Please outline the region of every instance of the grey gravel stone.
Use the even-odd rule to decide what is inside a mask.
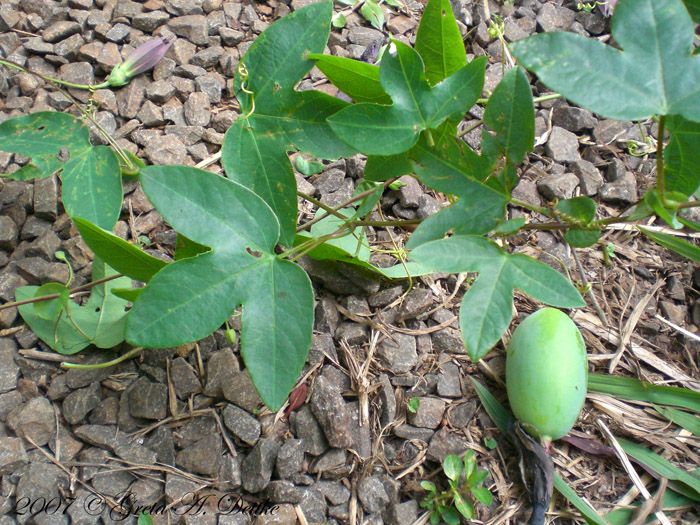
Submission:
[[[125,42],[129,36],[131,32],[131,26],[121,23],[117,23],[111,27],[111,29],[107,32],[105,36],[106,40],[120,44]]]
[[[593,196],[597,194],[604,181],[603,177],[593,163],[585,160],[578,160],[573,162],[572,162],[570,166],[573,172],[578,178],[582,194],[586,196]]]
[[[63,491],[67,490],[69,484],[68,475],[57,466],[50,463],[46,463],[42,461],[30,462],[28,467],[21,472],[23,472],[17,483],[15,496],[17,502],[22,498],[27,498],[28,501],[37,501],[41,498],[48,502],[54,498],[60,499]]]
[[[13,220],[9,217],[4,215],[0,215],[0,249],[7,250],[8,252],[13,250],[17,244],[19,231],[17,226]]]
[[[34,180],[34,211],[37,218],[43,219],[48,221],[52,221],[56,220],[58,213],[58,184],[56,176]]]
[[[213,397],[223,397],[223,392],[222,388],[224,384],[228,383],[232,380],[234,375],[240,371],[238,362],[230,348],[225,348],[212,354],[207,362],[207,379],[204,388],[203,393],[208,396]]]
[[[411,370],[418,360],[418,356],[416,350],[416,342],[415,337],[407,334],[397,333],[392,334],[393,339],[387,337],[378,345],[377,354],[387,368],[393,373],[398,374],[405,373]]]
[[[145,439],[144,445],[155,452],[157,461],[164,464],[174,466],[175,462],[175,452],[174,441],[171,429],[164,426],[160,426]]]
[[[329,446],[321,427],[311,411],[311,406],[304,405],[293,414],[292,424],[295,436],[303,441],[306,452],[312,455],[317,456],[321,454],[327,450]]]
[[[177,35],[185,38],[195,45],[207,45],[209,42],[209,32],[206,17],[202,15],[187,15],[171,19],[168,23],[168,28]]]
[[[448,413],[448,419],[451,425],[456,428],[462,428],[469,424],[469,423],[473,418],[478,408],[478,405],[476,399],[472,399],[456,406],[452,404],[451,409]]]
[[[428,449],[428,457],[432,460],[442,463],[445,457],[450,454],[455,454],[459,455],[467,451],[469,447],[468,441],[459,434],[452,432],[445,428],[436,432],[430,441]]]
[[[247,371],[243,370],[235,374],[232,378],[230,382],[225,383],[222,387],[224,397],[229,401],[249,412],[252,412],[258,408],[262,402],[257,392]]]
[[[383,428],[395,420],[397,407],[396,399],[394,391],[390,381],[386,374],[380,374],[379,381],[381,387],[379,391],[379,397],[381,405],[380,422]]]
[[[210,68],[217,64],[217,63],[224,52],[224,49],[220,46],[210,46],[195,54],[190,60],[190,64],[204,68]]]
[[[28,437],[38,446],[46,445],[54,433],[55,429],[55,416],[54,411],[48,399],[41,397],[34,397],[23,405],[14,409],[7,417],[6,424],[18,437]]]
[[[158,10],[137,14],[132,20],[132,26],[146,33],[151,33],[156,29],[167,22],[169,18],[168,14]]]
[[[184,104],[184,115],[188,124],[192,126],[207,126],[211,119],[211,107],[209,97],[204,93],[198,92],[191,95]]]
[[[358,497],[364,509],[369,513],[379,513],[385,511],[390,501],[390,498],[380,478],[376,476],[369,476],[361,479],[358,485]]]
[[[593,137],[596,142],[602,144],[608,144],[616,140],[625,140],[629,139],[641,141],[642,138],[637,125],[630,122],[606,119],[599,121],[593,130]]]
[[[304,460],[305,444],[302,439],[287,439],[280,448],[276,462],[276,472],[278,477],[282,479],[286,479],[301,471]]]
[[[241,465],[241,473],[242,485],[245,490],[251,493],[256,493],[262,491],[269,484],[272,474],[274,466],[279,450],[279,445],[271,440],[264,438],[259,440],[243,461]]]
[[[4,476],[12,473],[28,463],[28,457],[21,438],[7,437],[0,437],[0,475]]]
[[[435,198],[431,196],[426,194],[422,194],[419,198],[418,205],[416,212],[417,218],[423,219],[428,217],[440,211],[443,208]]]
[[[618,180],[623,177],[626,173],[626,167],[623,161],[616,158],[612,158],[608,166],[606,171],[605,178],[607,182],[614,182]]]
[[[407,418],[409,423],[417,427],[432,429],[436,429],[442,421],[442,417],[444,413],[446,405],[444,401],[438,398],[428,397],[420,397],[418,405],[415,412],[408,411]]]
[[[310,474],[329,473],[333,473],[333,471],[346,465],[347,461],[347,454],[345,450],[333,448],[311,461],[308,470]]]
[[[561,104],[553,108],[552,120],[552,124],[574,133],[592,129],[597,122],[592,113],[588,110],[581,108]]]
[[[163,79],[164,80],[158,80],[150,84],[149,85],[146,90],[146,95],[148,99],[156,103],[165,103],[176,94],[176,90],[171,81]]]
[[[193,444],[182,450],[177,454],[176,463],[187,471],[209,476],[214,476],[219,472],[222,448],[221,437],[217,434],[208,434]]]
[[[443,397],[458,398],[462,396],[460,373],[459,367],[455,363],[449,362],[442,365],[438,377],[437,390],[439,395]]]
[[[76,390],[70,393],[64,400],[62,404],[64,418],[70,425],[75,425],[83,421],[87,414],[97,406],[102,399],[102,390],[99,382],[96,382],[91,385],[82,389]]]
[[[42,37],[46,42],[55,43],[81,31],[81,27],[78,23],[70,21],[59,21],[46,28],[42,33]]]
[[[175,165],[183,163],[187,155],[187,148],[182,142],[172,135],[156,137],[149,141],[144,151],[144,155],[152,164],[159,165]]]
[[[626,172],[622,177],[614,182],[604,183],[599,192],[601,200],[608,202],[630,204],[636,201],[638,197],[637,192],[637,183],[634,174],[630,172]]]
[[[329,444],[336,448],[351,448],[355,445],[351,425],[351,420],[349,411],[339,391],[324,375],[316,377],[311,398],[311,407],[313,414],[321,427]]]
[[[170,370],[170,377],[177,396],[183,399],[192,394],[198,393],[202,391],[202,386],[193,367],[182,357],[177,357],[172,363]]]
[[[578,148],[578,139],[575,134],[560,127],[553,126],[552,130],[545,146],[545,150],[548,156],[552,158],[555,162],[560,163],[572,162],[580,159]]]
[[[146,377],[140,377],[133,386],[128,396],[130,413],[134,418],[140,418],[158,420],[165,418],[167,414],[167,386],[163,384],[150,382]]]
[[[255,444],[260,436],[261,432],[261,426],[260,422],[244,410],[234,405],[228,404],[223,411],[223,415],[224,423],[229,430],[233,433],[233,435],[243,442],[251,446]]]
[[[15,360],[18,355],[16,343],[12,339],[6,338],[0,338],[0,393],[8,392],[16,388],[20,374],[20,369]]]
[[[579,180],[577,176],[571,173],[564,173],[562,174],[549,176],[539,181],[537,185],[538,190],[546,199],[551,200],[557,199],[561,200],[573,197],[574,191],[579,184]]]
[[[429,309],[433,303],[433,298],[432,291],[426,288],[420,288],[414,287],[404,298],[397,319],[398,322],[409,319],[413,319]]]

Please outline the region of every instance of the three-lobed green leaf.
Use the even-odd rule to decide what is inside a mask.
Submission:
[[[346,102],[318,91],[297,92],[294,88],[313,66],[315,61],[308,59],[308,54],[322,52],[328,40],[332,10],[332,2],[321,2],[307,6],[284,17],[267,28],[253,43],[240,63],[248,70],[244,74],[240,68],[234,80],[241,111],[247,117],[236,121],[226,133],[222,150],[222,162],[227,176],[252,190],[270,205],[280,222],[280,242],[289,246],[293,243],[297,216],[296,182],[287,152],[296,148],[317,158],[332,159],[350,155],[355,152],[336,137],[327,124],[326,118],[347,106]]]
[[[478,58],[432,88],[429,84],[424,72],[423,62],[419,54],[409,46],[399,41],[392,40],[382,60],[380,71],[380,84],[394,103],[389,106],[367,103],[352,105],[329,117],[328,122],[335,133],[350,146],[366,154],[387,155],[397,154],[409,150],[417,141],[422,131],[435,128],[449,118],[461,118],[476,101],[483,88],[485,57]]]
[[[121,170],[115,153],[107,146],[90,146],[88,129],[72,115],[55,112],[39,112],[10,119],[0,124],[0,147],[5,151],[22,154],[31,158],[33,162],[9,176],[19,180],[48,177],[61,171],[63,204],[69,216],[84,218],[110,231],[117,222],[121,208],[122,196]]]
[[[76,353],[91,344],[101,348],[110,348],[124,341],[124,330],[127,302],[110,293],[112,289],[130,287],[131,279],[123,276],[92,287],[89,299],[85,305],[80,306],[70,301],[64,302],[64,309],[37,307],[33,304],[20,305],[18,309],[24,320],[36,335],[59,353],[67,355]],[[97,257],[93,261],[93,280],[97,281],[106,277],[117,275],[117,272],[108,266]],[[35,296],[40,288],[35,286],[27,286],[16,289],[15,296],[18,301],[26,300]],[[55,287],[54,293],[66,293]],[[51,317],[47,319],[49,311],[53,311]]]
[[[182,166],[150,166],[141,171],[142,187],[149,199],[170,225],[188,239],[212,249],[168,264],[153,276],[134,304],[127,321],[126,340],[135,346],[168,347],[202,339],[220,327],[238,306],[242,305],[241,349],[245,364],[262,399],[274,411],[284,403],[307,357],[312,335],[314,302],[310,279],[298,265],[277,258],[274,249],[279,237],[279,224],[273,212],[263,200],[244,186],[209,172]]]
[[[527,69],[537,74],[542,82],[568,99],[604,117],[621,120],[639,120],[656,114],[667,115],[679,114],[691,121],[700,122],[700,57],[693,56],[694,25],[682,0],[619,0],[614,11],[611,33],[623,51],[593,39],[589,39],[573,33],[558,32],[538,34],[510,44],[511,53]]]
[[[431,85],[435,85],[467,65],[467,60],[465,46],[449,0],[429,0],[424,9],[416,35],[415,48],[422,58],[425,65],[425,74]]]
[[[433,267],[436,271],[452,273],[475,272],[479,275],[463,298],[460,310],[460,326],[466,349],[473,361],[479,360],[497,343],[509,325],[512,314],[513,292],[516,288],[536,299],[552,306],[573,308],[585,306],[585,302],[572,284],[558,272],[546,265],[522,254],[508,254],[491,241],[480,237],[455,235],[449,238],[430,242],[421,245],[411,251],[411,257],[418,262]]]
[[[147,282],[160,270],[165,267],[167,263],[146,253],[138,247],[95,225],[84,219],[75,218],[74,222],[82,238],[94,253],[117,271],[135,280]]]

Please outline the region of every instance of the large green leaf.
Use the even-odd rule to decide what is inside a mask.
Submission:
[[[169,347],[201,339],[220,327],[238,306],[242,305],[242,353],[246,366],[261,397],[271,410],[277,410],[284,402],[306,359],[312,336],[314,300],[310,281],[303,270],[291,262],[278,259],[274,251],[279,235],[279,224],[273,212],[262,199],[243,186],[209,172],[182,166],[152,166],[141,170],[141,184],[150,201],[174,229],[192,241],[211,247],[210,251],[170,263],[154,276],[134,304],[127,321],[127,341],[137,346]]]
[[[121,172],[118,159],[111,148],[106,146],[98,146],[90,148],[72,157],[65,165],[62,174],[62,197],[66,212],[72,218],[83,218],[106,230],[111,230],[117,222],[121,209],[121,203],[123,198]]]
[[[498,342],[510,323],[512,314],[513,292],[516,288],[542,302],[553,306],[571,308],[585,306],[585,302],[572,284],[558,272],[546,265],[522,254],[509,255],[494,243],[481,237],[455,235],[449,238],[423,244],[411,251],[411,258],[438,271],[450,273],[475,272],[479,275],[463,298],[460,310],[460,327],[466,348],[473,361],[479,360]]]
[[[422,131],[435,128],[449,118],[461,118],[476,101],[483,87],[485,58],[481,57],[433,87],[430,86],[424,72],[423,62],[419,54],[409,46],[393,39],[382,59],[380,70],[380,81],[383,88],[392,98],[393,104],[389,106],[366,103],[351,105],[327,119],[334,132],[349,145],[365,154],[382,155],[392,155],[406,151],[416,144]]]
[[[689,12],[692,19],[695,23],[700,23],[700,2],[697,0],[683,0],[684,3]]]
[[[412,173],[413,169],[407,152],[403,152],[395,155],[379,156],[381,155],[368,155],[364,171],[364,179],[371,181],[384,181],[404,175]]]
[[[73,155],[90,148],[88,129],[76,117],[66,113],[54,112],[38,112],[29,115],[8,119],[0,125],[0,143],[4,151],[16,153],[34,158],[54,156],[58,155],[62,148],[68,148]],[[47,173],[42,176],[47,176],[51,173]]]
[[[431,146],[424,136],[409,153],[415,172],[423,183],[438,191],[459,196],[459,200],[447,208],[424,220],[410,238],[407,247],[414,248],[423,243],[441,238],[450,230],[457,234],[484,234],[497,227],[499,221],[504,218],[509,196],[493,189],[482,182],[490,171],[491,166],[488,160],[480,156],[448,132],[452,125],[446,122],[441,128],[445,133],[437,136],[436,144]]]
[[[638,120],[657,114],[679,114],[689,120],[700,121],[700,57],[693,56],[694,24],[681,0],[618,0],[612,22],[612,34],[623,51],[573,33],[557,32],[539,34],[510,44],[510,50],[518,61],[529,70],[537,74],[541,81],[570,100],[604,117],[621,120]]]
[[[74,222],[83,239],[93,252],[117,271],[135,280],[147,282],[160,270],[164,267],[167,263],[148,254],[134,245],[106,231],[83,219],[75,218]]]
[[[638,226],[638,229],[641,231],[655,242],[660,245],[700,264],[700,248],[686,241],[675,236],[649,230]]]
[[[506,74],[498,85],[489,99],[484,115],[484,128],[482,134],[482,154],[491,159],[501,156],[505,156],[506,162],[517,165],[521,163],[526,153],[533,149],[535,136],[534,123],[535,112],[531,89],[527,77],[521,68],[512,68]]]
[[[120,277],[92,287],[90,296],[86,304],[81,306],[69,301],[65,304],[66,308],[58,311],[53,319],[43,319],[33,304],[26,304],[18,307],[20,313],[33,332],[56,351],[62,354],[73,354],[92,344],[100,348],[110,348],[123,341],[127,302],[110,293],[113,288],[123,288],[131,286],[131,278]],[[93,280],[98,280],[118,273],[96,257],[93,261]],[[38,289],[35,285],[17,288],[15,295],[18,302],[34,297]]]
[[[82,217],[110,231],[116,223],[121,209],[122,196],[121,171],[117,157],[111,149],[105,146],[92,147],[89,141],[89,130],[78,120],[69,114],[54,112],[38,112],[33,114],[10,119],[0,124],[0,149],[32,158],[32,162],[8,177],[20,180],[47,177],[62,170],[61,177],[63,183],[62,198],[67,213],[72,217]]]
[[[309,58],[316,61],[316,65],[326,76],[330,82],[354,101],[382,104],[391,104],[391,99],[381,86],[379,76],[379,66],[344,57],[321,54],[310,54]]]
[[[297,212],[296,183],[287,152],[296,148],[318,158],[331,159],[350,155],[355,152],[336,137],[326,122],[326,118],[348,105],[345,101],[317,91],[298,92],[293,88],[315,64],[307,55],[322,52],[328,40],[332,10],[332,2],[320,2],[308,6],[282,18],[265,30],[255,41],[241,61],[247,69],[247,78],[238,71],[234,83],[243,114],[249,117],[236,121],[227,131],[222,150],[222,162],[227,176],[251,189],[270,205],[280,221],[280,243],[291,245],[294,238]]]
[[[437,84],[457,71],[467,65],[467,60],[465,46],[449,0],[429,0],[423,12],[416,36],[415,49],[421,56],[425,65],[425,74],[431,85]]]
[[[667,118],[666,124],[670,135],[670,140],[664,151],[665,171],[666,176],[665,185],[666,190],[679,192],[685,195],[691,195],[697,190],[700,183],[700,124],[689,121],[678,115]]]

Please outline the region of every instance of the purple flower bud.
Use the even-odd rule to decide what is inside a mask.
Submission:
[[[598,3],[598,7],[599,6],[602,13],[606,18],[612,16],[617,0],[607,0],[606,2]]]
[[[136,48],[124,62],[116,66],[112,71],[107,81],[110,86],[117,87],[126,85],[130,79],[139,74],[147,71],[153,68],[165,55],[175,39],[169,38],[159,37],[147,41]]]

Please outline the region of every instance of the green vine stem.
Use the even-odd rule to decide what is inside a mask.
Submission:
[[[348,218],[339,214],[339,210],[374,193],[377,189],[371,189],[357,195],[346,201],[341,203],[334,207],[329,207],[316,199],[302,192],[297,191],[297,195],[315,204],[325,210],[326,213],[298,227],[296,231],[298,233],[307,229],[331,214],[343,219],[347,219]],[[391,183],[395,182],[398,178],[393,178],[384,182],[384,188],[388,187]]]
[[[660,114],[658,123],[657,144],[657,179],[658,195],[661,202],[662,206],[666,207],[665,194],[665,175],[664,158],[663,154],[664,148],[663,143],[664,141],[665,125],[666,116]]]
[[[65,369],[69,369],[92,370],[110,367],[136,356],[145,350],[145,347],[137,347],[111,361],[95,364],[90,364],[90,365],[66,362],[62,362],[60,366]]]
[[[49,294],[44,296],[14,302],[6,303],[0,306],[0,311],[9,308],[58,298],[60,294]],[[93,287],[124,276],[123,274],[117,274],[112,276],[106,277],[80,286],[69,290],[70,297],[77,293],[87,290]]]
[[[110,83],[106,82],[96,85],[91,85],[77,84],[57,79],[38,73],[31,71],[16,63],[6,60],[0,60],[0,64],[4,65],[11,68],[35,75],[46,81],[70,88],[93,91],[100,89],[108,88]]]

